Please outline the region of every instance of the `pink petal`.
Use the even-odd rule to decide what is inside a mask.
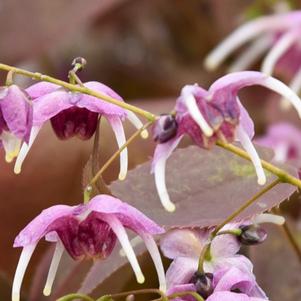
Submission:
[[[166,231],[158,225],[135,208],[123,202],[118,199],[108,195],[96,195],[87,205],[87,209],[101,214],[113,214],[119,219],[123,226],[128,228],[137,233],[148,233],[153,235],[158,234],[164,233]]]
[[[39,82],[30,86],[25,90],[30,96],[33,100],[37,98],[45,95],[49,93],[53,92],[61,87],[55,84],[47,82]]]
[[[78,206],[57,205],[51,207],[44,210],[36,217],[19,233],[14,242],[14,247],[23,247],[37,243],[41,238],[47,234],[48,227],[57,219],[64,216],[68,216],[73,214],[78,207]]]
[[[2,116],[6,123],[8,127],[10,132],[19,138],[26,139],[24,140],[28,141],[30,132],[32,125],[32,107],[27,96],[17,85],[12,85],[7,88],[7,93],[4,98],[0,99],[0,107],[2,112]]]
[[[167,286],[168,290],[176,285],[187,284],[190,280],[195,272],[197,271],[198,265],[198,258],[189,258],[179,257],[174,260],[170,265],[166,273],[166,278]]]
[[[226,234],[224,235],[220,235],[215,237],[212,242],[211,247],[211,253],[213,258],[224,257],[228,257],[233,256],[238,252],[240,248],[240,244],[236,237],[234,235]]]
[[[206,301],[251,301],[251,300],[247,295],[239,293],[235,293],[227,291],[222,291],[224,292],[218,292],[214,293],[207,298]]]
[[[160,247],[165,257],[172,259],[179,257],[188,257],[197,258],[201,252],[204,245],[209,235],[203,231],[202,234],[203,238],[195,230],[181,229],[169,230],[161,239],[160,242]]]

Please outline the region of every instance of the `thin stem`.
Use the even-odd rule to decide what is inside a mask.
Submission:
[[[74,293],[75,294],[69,294],[62,297],[56,300],[57,301],[69,301],[77,299],[78,301],[78,299],[86,301],[94,301],[94,299],[86,295]]]
[[[216,236],[219,231],[220,230],[227,224],[230,222],[242,212],[247,208],[257,201],[259,197],[260,197],[276,186],[278,184],[281,182],[280,179],[277,179],[275,180],[258,192],[251,198],[247,201],[240,207],[231,214],[220,224],[219,224],[211,234],[211,236],[212,238]]]
[[[178,297],[188,296],[189,295],[193,297],[198,301],[204,301],[204,299],[197,293],[193,291],[189,291],[185,292],[181,292],[173,294],[168,296],[168,300],[170,300],[174,299]]]
[[[240,236],[242,232],[242,230],[240,229],[228,229],[230,230],[220,231],[217,233],[217,236],[222,235],[228,234],[236,236]]]
[[[278,167],[277,167],[270,163],[264,160],[261,160],[261,161],[263,168],[277,176],[281,182],[288,183],[289,183],[301,189],[301,180],[291,175],[282,169]],[[234,146],[233,144],[229,144],[218,141],[216,144],[221,147],[249,161],[251,161],[251,160],[248,154],[244,151],[238,147]]]
[[[102,176],[103,173],[119,155],[125,148],[139,136],[141,132],[149,127],[153,122],[154,121],[151,121],[147,123],[133,134],[126,142],[126,143],[121,146],[118,151],[115,152],[105,163],[102,167],[94,176],[90,181],[86,187],[84,191],[84,199],[86,203],[89,198],[90,194],[92,190],[92,185],[94,185],[98,179],[98,178]]]
[[[37,72],[32,72],[11,66],[4,64],[0,64],[0,69],[14,72],[14,73],[29,77],[36,80],[44,81],[56,84],[65,88],[71,91],[78,92],[90,95],[116,105],[125,109],[131,111],[140,115],[144,117],[150,121],[156,121],[156,115],[132,105],[126,103],[119,100],[113,98],[109,96],[93,90],[66,82]]]
[[[211,234],[210,237],[210,241],[203,249],[201,253],[199,258],[198,269],[199,272],[203,272],[203,265],[205,260],[210,259],[210,251],[211,243],[214,237],[218,235],[218,233],[224,226],[230,222],[242,212],[247,208],[257,201],[259,197],[260,197],[281,182],[280,179],[276,179],[276,180],[272,182],[254,195],[254,196],[247,201],[240,207],[231,214],[221,223],[217,226]],[[222,232],[226,232],[228,231],[224,231]]]
[[[133,295],[150,294],[156,294],[160,295],[161,298],[159,299],[162,301],[167,301],[168,299],[168,298],[165,294],[165,293],[158,289],[143,289],[139,290],[136,290],[125,292],[109,295],[107,296],[110,297],[113,299],[115,299],[125,297],[129,295]],[[96,300],[97,301],[100,299],[100,298]]]
[[[281,227],[290,245],[295,252],[301,264],[301,249],[290,228],[287,222],[285,222]],[[273,211],[276,214],[282,215],[281,210],[278,208],[274,208]]]

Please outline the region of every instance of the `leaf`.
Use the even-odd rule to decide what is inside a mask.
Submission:
[[[148,216],[167,228],[178,227],[192,227],[196,226],[203,227],[214,225],[222,221],[230,214],[253,196],[257,192],[263,188],[258,185],[253,165],[249,162],[216,146],[210,151],[200,149],[194,145],[184,149],[178,149],[167,162],[167,186],[171,199],[176,205],[177,209],[174,214],[166,212],[161,205],[155,188],[154,177],[150,173],[150,163],[143,164],[128,173],[127,179],[123,182],[115,181],[109,187],[115,196],[139,209]],[[246,218],[270,209],[290,197],[297,187],[282,183],[264,195],[254,204],[242,213],[239,218]],[[271,152],[265,148],[257,147],[261,158],[271,160]],[[271,173],[267,173],[267,184],[276,179]],[[292,174],[296,175],[295,170],[286,166],[281,167],[289,169]]]

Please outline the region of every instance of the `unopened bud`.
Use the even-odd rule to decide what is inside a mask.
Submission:
[[[209,273],[204,273],[196,272],[193,276],[190,281],[190,283],[194,284],[197,292],[200,295],[205,299],[213,293],[213,283],[212,285],[213,279],[213,274]]]
[[[80,71],[84,68],[87,63],[86,59],[85,59],[81,57],[78,57],[74,59],[73,60],[71,64],[72,68],[76,70],[74,71]]]
[[[154,125],[153,128],[153,136],[154,140],[160,143],[163,143],[168,141],[172,138],[176,136],[177,132],[177,128],[178,128],[176,120],[174,116],[169,114],[163,114],[165,115],[161,115]]]
[[[267,237],[267,233],[263,228],[253,225],[250,225],[246,226],[242,226],[240,227],[242,231],[241,235],[238,237],[240,242],[245,245],[254,245],[262,243]]]

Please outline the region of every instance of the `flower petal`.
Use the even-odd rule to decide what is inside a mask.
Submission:
[[[23,163],[38,134],[40,130],[41,127],[39,126],[33,126],[31,130],[30,136],[28,144],[24,142],[18,154],[15,164],[14,168],[14,172],[15,174],[19,174],[21,172],[22,166]]]
[[[258,180],[257,180],[259,185],[264,185],[266,182],[266,178],[263,167],[262,166],[260,158],[257,152],[248,135],[242,127],[240,124],[237,128],[237,138],[240,142],[242,146],[246,151],[250,157],[251,160],[254,166],[257,176]]]
[[[32,124],[32,106],[26,94],[16,85],[12,85],[7,88],[7,93],[5,97],[0,100],[0,106],[2,113],[3,118],[5,121],[10,132],[17,137],[26,140],[28,140]]]
[[[237,254],[237,253],[240,249],[240,244],[238,240],[234,235],[229,234],[225,234],[223,235],[219,235],[214,238],[211,244],[210,252],[213,259],[214,260],[217,258],[231,257]]]
[[[298,42],[300,35],[300,30],[298,27],[297,29],[289,31],[281,36],[279,40],[274,45],[263,61],[261,71],[267,75],[271,75],[272,74],[274,69],[277,62],[293,44]]]
[[[44,210],[35,218],[19,233],[14,242],[14,247],[24,247],[35,244],[47,233],[47,228],[57,219],[64,216],[72,215],[75,210],[78,206],[57,205],[51,207]]]
[[[183,136],[179,136],[167,142],[157,145],[155,150],[154,157],[152,163],[152,171],[155,175],[155,180],[157,191],[163,206],[167,211],[172,212],[175,210],[175,205],[171,201],[167,191],[165,179],[165,171],[166,161],[177,146],[181,140]]]
[[[236,72],[246,70],[263,54],[270,48],[274,40],[274,39],[273,35],[266,34],[259,38],[250,45],[236,60],[232,63],[228,69],[228,73]]]
[[[214,292],[223,291],[229,291],[233,289],[238,289],[243,293],[247,294],[248,295],[250,291],[254,288],[256,282],[255,281],[254,276],[250,273],[246,273],[235,267],[229,268],[231,269],[217,271],[214,275],[215,278],[214,281],[216,284],[214,290]]]
[[[26,270],[32,255],[36,247],[36,244],[32,244],[24,247],[21,254],[14,277],[12,289],[12,301],[19,301],[20,299],[20,291],[24,276]]]
[[[21,139],[17,137],[13,134],[7,131],[2,131],[1,135],[0,136],[0,140],[3,146],[5,153],[5,159],[8,163],[12,162],[14,158],[18,156],[20,149],[22,141]]]
[[[198,258],[190,258],[178,257],[171,263],[166,273],[166,277],[167,285],[168,290],[176,285],[187,284],[190,280],[195,272],[197,271],[198,265]]]
[[[45,95],[49,93],[53,92],[58,89],[62,87],[55,84],[47,82],[39,82],[30,86],[25,90],[33,100],[37,98]]]
[[[222,291],[224,292],[218,292],[214,293],[207,298],[206,301],[250,301],[252,300],[248,297],[248,296],[244,294],[231,292],[227,291]],[[256,301],[255,299],[252,301]],[[259,299],[258,301],[260,301]]]
[[[137,258],[131,245],[125,230],[122,224],[117,217],[113,214],[106,214],[102,219],[109,224],[113,231],[117,237],[130,263],[136,276],[136,279],[138,283],[144,283],[145,279],[138,262]]]
[[[91,111],[96,112],[102,115],[109,116],[118,116],[121,118],[126,118],[127,114],[126,110],[118,106],[96,97],[85,94],[81,94],[81,97],[76,105],[79,107],[83,107]],[[84,86],[95,91],[123,102],[122,98],[115,92],[107,86],[101,83],[94,81],[84,83]]]
[[[124,226],[130,229],[138,234],[142,232],[154,235],[163,233],[164,229],[159,226],[154,222],[138,210],[128,204],[123,202],[118,199],[108,195],[98,195],[93,198],[90,201],[87,205],[88,210],[96,212],[100,214],[100,219],[107,214],[114,214],[121,222]]]
[[[197,233],[196,230],[182,229],[175,229],[169,231],[163,235],[160,241],[160,247],[165,257],[172,259],[179,257],[187,257],[198,258],[208,238],[208,232],[203,231],[202,234]]]
[[[150,254],[156,269],[159,281],[159,289],[164,292],[166,292],[167,287],[166,282],[165,273],[162,261],[158,247],[155,241],[151,235],[147,234],[141,233],[141,236],[145,244],[147,249]]]
[[[64,247],[61,241],[59,239],[58,241],[56,244],[56,245],[53,257],[51,263],[47,278],[46,283],[44,288],[43,293],[45,296],[49,296],[51,293],[52,287],[60,261],[64,251]]]

